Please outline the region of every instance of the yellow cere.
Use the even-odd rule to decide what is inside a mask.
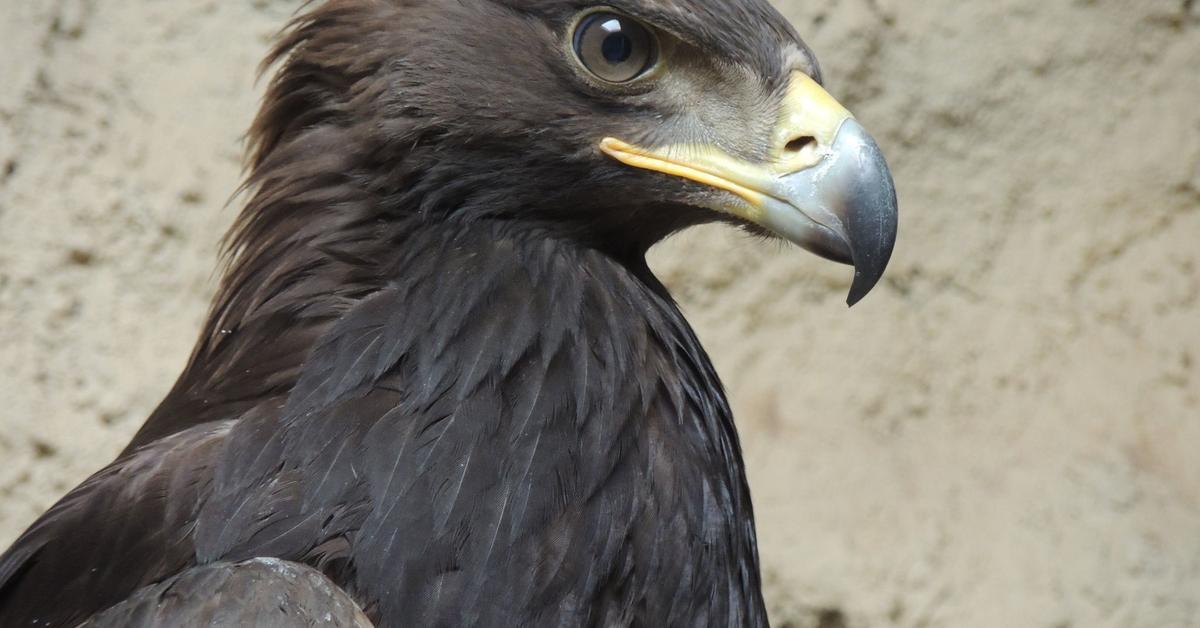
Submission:
[[[843,122],[853,118],[852,114],[812,78],[797,71],[793,76],[783,103],[781,116],[774,134],[773,143],[779,171],[786,173],[794,172],[814,165],[832,144]],[[818,147],[815,159],[807,156],[800,157],[803,163],[796,163],[794,159],[783,161],[783,148],[794,138],[809,136],[816,140]]]

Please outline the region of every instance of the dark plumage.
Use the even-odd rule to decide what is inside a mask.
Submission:
[[[713,207],[730,193],[621,163],[596,150],[598,140],[613,136],[649,146],[703,140],[745,160],[768,161],[781,102],[793,71],[816,76],[815,63],[786,22],[763,0],[621,0],[607,4],[656,28],[671,69],[652,85],[598,86],[569,61],[570,30],[586,4],[561,0],[342,0],[325,3],[297,19],[267,61],[281,64],[250,135],[249,201],[229,236],[230,263],[199,342],[182,376],[119,459],[64,497],[0,557],[0,626],[147,625],[219,620],[301,626],[326,602],[345,625],[361,625],[345,605],[351,599],[372,621],[385,626],[765,626],[751,507],[733,421],[716,374],[681,313],[643,261],[649,246],[686,226],[719,220],[757,228]]]

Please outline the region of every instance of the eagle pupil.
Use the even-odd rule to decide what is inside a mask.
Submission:
[[[602,46],[602,53],[605,59],[610,63],[615,65],[620,64],[628,60],[632,54],[633,50],[633,44],[630,38],[623,33],[613,33],[604,39]]]

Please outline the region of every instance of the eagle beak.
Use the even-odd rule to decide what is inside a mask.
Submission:
[[[712,145],[670,145],[647,149],[608,137],[599,144],[602,151],[625,164],[689,179],[728,192],[712,207],[761,226],[822,257],[855,265],[855,276],[847,301],[853,306],[875,286],[886,268],[896,240],[898,209],[894,183],[879,146],[854,117],[809,76],[795,72],[785,97],[768,162],[756,163],[739,159]]]

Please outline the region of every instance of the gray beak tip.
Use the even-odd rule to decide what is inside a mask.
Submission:
[[[885,271],[892,255],[897,234],[897,203],[894,190],[889,176],[886,188],[874,191],[880,198],[865,200],[868,204],[878,208],[877,211],[859,213],[849,220],[850,241],[854,259],[855,275],[847,300],[848,306],[853,306],[863,299],[879,282]]]
[[[870,292],[873,287],[861,287],[860,284],[862,283],[859,279],[860,275],[856,272],[856,277],[846,301],[848,307],[853,307],[858,303]]]
[[[856,270],[854,279],[849,293],[847,297],[847,303],[848,307],[852,307],[859,303],[866,295],[872,291],[883,272],[873,277],[861,271]]]
[[[841,212],[855,267],[855,275],[847,300],[848,305],[852,306],[859,302],[877,285],[887,266],[893,251],[898,229],[898,203],[894,182],[881,151],[872,138],[856,122],[847,130],[853,141],[849,150],[856,175],[854,182],[845,187],[841,206],[850,210]]]

